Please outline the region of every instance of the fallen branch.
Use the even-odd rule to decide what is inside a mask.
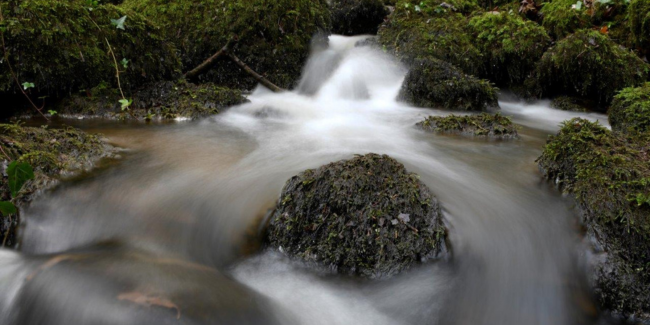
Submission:
[[[238,65],[245,71],[252,76],[259,82],[266,87],[275,92],[281,92],[285,90],[274,84],[270,81],[257,73],[249,67],[237,57],[233,54],[231,52],[227,52],[227,55]]]
[[[27,99],[35,110],[48,121],[50,120],[42,111],[45,105],[45,101],[43,99],[43,106],[40,108],[36,106],[29,96],[21,86],[20,82],[15,74],[11,65],[9,61],[9,58],[5,43],[4,35],[4,31],[0,29],[0,38],[4,55],[4,58],[11,74],[18,87],[22,93]],[[0,5],[0,22],[4,23],[4,18],[2,14],[2,8]]]
[[[228,41],[227,44],[216,53],[198,66],[185,74],[185,79],[194,79],[207,70],[214,64],[216,60],[227,52],[232,41]]]

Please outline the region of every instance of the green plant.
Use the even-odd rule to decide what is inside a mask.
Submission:
[[[23,162],[13,161],[8,166],[6,170],[7,176],[7,183],[12,199],[16,198],[26,182],[32,179],[35,177],[33,169],[31,165]],[[7,216],[18,214],[18,210],[12,201],[0,201],[0,215]],[[2,246],[5,245],[7,236],[9,232],[7,229],[7,235],[6,233],[2,242]]]

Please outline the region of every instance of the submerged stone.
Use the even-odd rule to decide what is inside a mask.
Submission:
[[[388,10],[380,0],[334,0],[332,3],[332,32],[336,34],[349,35],[376,34],[380,25],[388,14]]]
[[[302,260],[328,266],[341,273],[358,275],[373,278],[392,275],[409,268],[415,263],[438,257],[445,251],[446,230],[443,224],[442,215],[438,201],[425,184],[421,182],[416,174],[409,173],[402,164],[385,155],[368,154],[348,160],[331,163],[317,169],[307,170],[291,178],[286,184],[268,225],[267,238],[269,245]]]
[[[493,115],[486,113],[475,115],[467,115],[463,116],[451,115],[443,117],[437,116],[429,116],[423,121],[416,124],[417,127],[429,132],[458,134],[462,134],[480,137],[485,137],[503,139],[513,139],[518,138],[517,127],[509,117],[502,115],[498,113]]]
[[[449,63],[435,59],[418,59],[411,65],[410,70],[406,76],[399,97],[400,99],[416,106],[457,110],[476,111],[482,111],[492,108],[498,108],[497,90],[490,82],[464,73],[459,69]]]

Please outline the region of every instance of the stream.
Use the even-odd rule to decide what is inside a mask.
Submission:
[[[501,111],[521,126],[519,140],[501,141],[424,133],[413,126],[428,115],[449,115],[448,111],[411,107],[395,100],[407,71],[389,56],[370,47],[354,47],[362,37],[331,36],[329,48],[313,53],[296,91],[276,94],[259,87],[249,97],[250,102],[204,120],[163,125],[93,120],[70,120],[64,122],[91,132],[102,132],[112,144],[125,149],[120,160],[103,163],[101,169],[67,180],[25,210],[20,252],[0,250],[0,324],[358,324],[520,324],[533,325],[596,324],[600,318],[590,294],[585,264],[586,252],[571,201],[543,179],[535,162],[548,136],[557,132],[562,121],[578,116],[608,124],[606,115],[552,110],[547,102],[525,103],[501,94]],[[391,278],[373,281],[335,275],[323,270],[314,270],[275,251],[260,249],[259,226],[269,208],[273,207],[286,180],[303,170],[369,152],[391,155],[419,175],[441,202],[448,225],[453,253],[451,258],[420,265]]]

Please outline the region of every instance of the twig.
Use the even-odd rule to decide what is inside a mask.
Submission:
[[[3,146],[0,146],[0,150],[5,157],[7,157],[8,160],[12,160],[12,158],[6,153],[2,147]]]
[[[35,110],[48,121],[51,120],[44,114],[43,114],[42,110],[45,104],[43,99],[43,106],[40,108],[33,102],[29,96],[22,87],[10,63],[8,54],[5,43],[4,35],[4,31],[0,30],[0,38],[4,55],[4,58],[11,74],[18,87],[18,88],[27,99]],[[0,4],[0,22],[4,24],[4,18],[2,14],[2,8]]]
[[[118,85],[122,98],[122,99],[126,99],[126,98],[121,87],[120,77],[120,73],[118,64],[113,50],[107,38],[105,38],[105,40],[107,44],[109,49],[109,53],[111,54],[115,65],[116,73],[116,77]]]
[[[226,45],[213,55],[198,66],[185,74],[185,78],[189,79],[193,79],[197,77],[208,69],[214,64],[216,60],[227,52],[229,47],[231,43],[231,40],[229,40]]]
[[[249,67],[236,56],[232,52],[227,52],[227,55],[238,65],[245,71],[252,76],[263,85],[271,90],[275,92],[281,92],[285,90],[274,84],[270,81],[257,73]]]

